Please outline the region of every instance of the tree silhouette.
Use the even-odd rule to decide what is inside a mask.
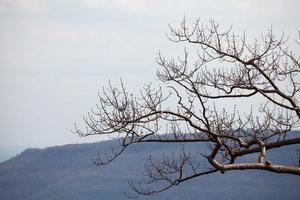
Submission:
[[[174,42],[180,42],[192,45],[196,50],[196,62],[190,63],[190,55],[186,49],[182,58],[168,60],[159,53],[157,60],[159,67],[157,74],[161,87],[155,87],[150,84],[144,86],[141,90],[139,95],[130,94],[122,82],[119,88],[110,85],[99,96],[99,102],[96,109],[83,118],[87,128],[84,131],[75,127],[75,132],[81,136],[98,135],[108,135],[119,138],[120,144],[120,149],[114,149],[109,153],[94,159],[95,165],[106,165],[122,154],[128,146],[137,143],[178,143],[183,144],[181,152],[168,157],[163,157],[161,161],[156,161],[150,155],[145,166],[147,178],[143,184],[131,183],[131,188],[137,193],[147,195],[162,191],[187,180],[197,177],[217,172],[223,173],[232,170],[248,170],[253,169],[300,175],[300,166],[277,164],[265,159],[266,152],[271,149],[300,143],[300,137],[298,132],[290,131],[299,127],[300,113],[299,101],[300,79],[300,59],[290,49],[284,36],[277,38],[271,29],[259,39],[251,43],[246,40],[245,34],[241,36],[235,35],[231,28],[225,31],[220,31],[219,24],[212,20],[206,25],[200,24],[199,19],[190,27],[184,19],[178,28],[170,27],[169,39]],[[184,145],[203,143],[207,145],[207,150],[194,155],[186,151]],[[246,101],[247,114],[239,112],[244,105],[238,103],[234,106],[227,106],[226,102],[236,102],[237,100]],[[251,162],[241,162],[237,159],[251,154],[257,155],[257,161]],[[204,168],[198,163],[207,162],[208,166]],[[153,189],[150,184],[160,185]]]

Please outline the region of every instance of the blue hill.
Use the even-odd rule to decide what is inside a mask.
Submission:
[[[137,180],[141,179],[144,168],[144,162],[149,154],[157,155],[161,155],[161,152],[170,152],[178,150],[178,146],[167,144],[149,144],[146,146],[139,144],[131,147],[118,159],[113,162],[109,165],[101,167],[93,166],[92,159],[96,157],[98,153],[110,151],[111,146],[116,145],[116,141],[104,141],[99,143],[66,145],[53,147],[42,149],[28,149],[17,156],[0,164],[0,200],[39,200],[43,199],[68,200],[98,200],[105,199],[109,200],[126,199],[124,193],[128,194],[132,193],[127,183],[127,179],[133,180]],[[191,181],[182,184],[162,193],[152,196],[140,196],[140,199],[170,199],[174,200],[179,199],[198,199],[213,200],[222,199],[226,200],[239,199],[249,200],[262,199],[269,199],[278,200],[282,199],[293,200],[300,199],[300,176],[281,174],[251,170],[253,171],[241,171],[227,172],[224,174],[218,173],[197,178]],[[296,150],[299,146],[294,145],[288,147],[275,149],[268,153],[268,159],[281,163],[298,163]],[[193,151],[198,151],[199,146],[195,145],[189,145],[186,150]]]

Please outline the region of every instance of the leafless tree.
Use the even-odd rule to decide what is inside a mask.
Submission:
[[[156,161],[150,156],[146,163],[146,172],[148,179],[142,184],[129,184],[136,193],[147,195],[162,191],[188,180],[201,176],[217,172],[223,173],[232,170],[249,170],[253,169],[300,175],[300,167],[292,165],[281,165],[265,159],[266,152],[271,149],[300,143],[300,137],[299,132],[290,132],[299,127],[300,113],[299,95],[300,87],[300,58],[291,51],[287,44],[288,40],[283,36],[277,38],[271,29],[259,39],[251,43],[246,40],[245,33],[241,36],[235,35],[232,30],[220,31],[219,24],[212,20],[205,26],[198,21],[189,26],[184,18],[178,29],[170,27],[169,39],[174,42],[188,43],[196,49],[195,62],[190,63],[190,55],[186,49],[182,58],[168,60],[159,53],[157,60],[159,67],[157,74],[161,87],[154,87],[150,84],[143,87],[138,95],[129,94],[122,81],[119,88],[109,85],[99,96],[99,103],[96,110],[92,110],[84,119],[86,130],[76,128],[75,132],[81,136],[98,135],[110,135],[118,138],[120,142],[120,148],[97,158],[94,164],[101,165],[106,165],[122,154],[128,146],[137,143],[154,143],[207,144],[207,151],[193,155],[182,148],[181,152],[168,157],[163,157],[161,161]],[[241,114],[241,105],[227,106],[226,102],[238,101],[246,101],[249,109]],[[257,161],[251,162],[239,162],[238,157],[244,157],[251,154],[257,155]],[[199,167],[202,160],[208,163],[207,168]],[[158,184],[160,188],[152,187],[151,184]]]

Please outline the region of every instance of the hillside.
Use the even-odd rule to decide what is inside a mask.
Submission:
[[[19,155],[11,159],[0,164],[0,200],[38,200],[45,199],[68,200],[86,200],[107,199],[111,200],[126,199],[123,193],[131,193],[127,183],[127,179],[134,180],[139,180],[144,169],[144,162],[148,154],[158,154],[162,152],[169,152],[176,151],[176,146],[165,144],[152,144],[147,146],[137,145],[130,148],[119,159],[107,166],[103,167],[97,167],[92,164],[92,159],[100,152],[105,152],[109,150],[111,146],[116,145],[115,140],[88,144],[79,144],[59,146],[42,149],[27,149]],[[179,199],[252,199],[272,199],[274,200],[285,199],[291,200],[300,198],[300,177],[296,176],[257,171],[236,171],[223,174],[219,173],[199,178],[183,184],[160,194],[148,197],[141,196],[139,199],[170,199],[174,200]],[[298,146],[292,146],[282,149],[276,149],[268,154],[269,158],[282,163],[291,162],[297,162],[295,150]],[[190,151],[195,151],[200,147],[195,145],[187,147]]]

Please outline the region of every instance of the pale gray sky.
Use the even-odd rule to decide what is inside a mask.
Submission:
[[[166,55],[175,56],[182,52],[184,46],[179,46],[167,40],[165,35],[168,31],[168,24],[178,24],[184,15],[191,21],[200,18],[205,24],[212,17],[224,27],[232,25],[235,32],[240,33],[244,30],[251,37],[258,37],[272,25],[275,32],[281,34],[283,30],[294,41],[300,29],[300,0],[197,0],[164,0],[63,0],[0,0],[0,96],[1,100],[0,129],[0,147],[15,146],[36,147],[101,140],[101,136],[97,138],[82,139],[70,132],[74,122],[81,122],[81,117],[91,109],[97,102],[97,91],[107,84],[108,78],[117,83],[121,76],[131,90],[136,90],[145,82],[155,81],[155,74],[157,67],[155,63],[155,57],[159,50]]]

